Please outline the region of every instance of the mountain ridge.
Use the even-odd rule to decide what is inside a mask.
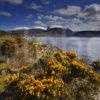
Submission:
[[[6,33],[13,34],[26,34],[32,36],[49,36],[54,37],[58,36],[71,37],[100,37],[100,31],[90,30],[83,31],[79,31],[75,32],[68,28],[66,29],[60,28],[54,27],[56,28],[49,28],[46,30],[38,28],[34,29],[36,28],[30,29],[21,29],[17,30],[5,31],[1,31],[0,33],[3,33],[1,32],[5,33],[8,32]]]

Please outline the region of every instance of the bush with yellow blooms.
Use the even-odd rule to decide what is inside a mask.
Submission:
[[[80,100],[84,100],[84,99],[88,100],[88,99],[88,98],[92,98],[91,100],[93,99],[94,98],[90,95],[95,95],[95,93],[98,93],[99,89],[97,84],[99,84],[100,80],[100,75],[93,70],[90,66],[88,66],[81,62],[79,60],[77,57],[77,53],[68,51],[69,52],[56,52],[53,56],[47,57],[46,62],[44,63],[42,62],[46,60],[44,60],[39,63],[36,64],[42,67],[35,69],[34,70],[35,73],[31,73],[28,69],[30,68],[28,67],[19,68],[20,72],[19,74],[7,76],[5,81],[9,88],[10,85],[10,92],[12,91],[12,94],[18,94],[12,98],[16,100],[18,100],[15,98],[19,98],[21,100],[60,100],[77,100],[77,98]],[[11,87],[11,84],[14,83],[14,87]],[[15,88],[16,90],[13,92],[12,90]],[[27,72],[28,70],[28,74]]]

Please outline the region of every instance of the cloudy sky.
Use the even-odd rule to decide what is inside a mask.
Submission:
[[[54,27],[58,27],[69,28],[73,30],[73,31],[90,30],[100,30],[100,0],[0,0],[0,29],[5,30],[19,29],[26,28],[24,29],[33,28],[39,28],[37,27],[46,28],[47,26]]]

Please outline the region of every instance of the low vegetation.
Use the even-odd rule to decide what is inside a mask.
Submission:
[[[0,98],[3,100],[54,100],[99,100],[100,90],[100,75],[98,71],[100,70],[100,66],[99,61],[92,62],[91,65],[84,62],[86,60],[80,59],[79,59],[77,54],[78,53],[69,51],[63,52],[57,48],[46,44],[44,44],[37,42],[29,42],[20,37],[18,37],[10,36],[6,38],[2,37],[2,41],[1,41],[3,48],[3,53],[6,58],[5,61],[0,63],[0,83],[1,81],[0,88]],[[16,50],[16,46],[17,44],[17,48]],[[14,41],[16,40],[17,42]]]

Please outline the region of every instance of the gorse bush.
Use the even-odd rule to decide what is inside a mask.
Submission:
[[[100,75],[95,72],[94,70],[78,60],[77,55],[75,52],[71,52],[70,51],[66,52],[57,52],[53,55],[45,55],[35,64],[30,68],[26,66],[25,68],[25,66],[19,69],[20,70],[18,74],[12,75],[6,77],[5,81],[8,86],[7,85],[7,90],[4,92],[8,91],[7,92],[11,93],[12,99],[13,100],[32,100],[30,99],[37,100],[52,100],[50,99],[57,100],[94,100],[96,95],[99,91]],[[30,70],[34,70],[33,72]],[[36,65],[38,66],[35,66]],[[39,66],[41,67],[38,67]]]

